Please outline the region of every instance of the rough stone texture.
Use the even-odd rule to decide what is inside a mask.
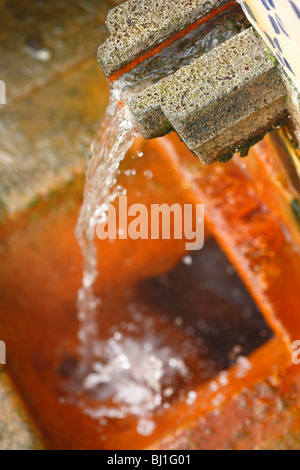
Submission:
[[[262,40],[256,36],[252,28],[243,32],[196,60],[190,65],[150,87],[132,99],[129,105],[143,135],[147,139],[163,135],[174,128],[187,145],[204,163],[208,163],[223,153],[228,146],[237,145],[240,140],[244,141],[246,135],[252,136],[266,127],[269,122],[273,124],[276,119],[284,110],[286,106],[284,98],[287,94],[278,69],[268,57]],[[255,112],[255,119],[250,117]]]
[[[230,158],[233,152],[240,152],[242,156],[246,156],[251,146],[259,140],[285,117],[285,98],[281,98],[267,106],[254,112],[248,116],[229,127],[215,137],[214,139],[206,141],[193,151],[201,160],[202,162],[207,164],[211,163],[212,159],[219,156],[223,156],[223,158]]]
[[[300,144],[300,95],[297,89],[290,79],[286,76],[284,72],[282,74],[288,94],[287,101],[287,107],[289,111],[295,125],[295,136]]]
[[[0,369],[0,450],[39,450],[44,449],[38,433],[34,427],[23,404],[17,395],[8,376]]]
[[[105,73],[108,77],[122,68],[132,61],[161,43],[173,36],[179,31],[194,23],[200,18],[208,14],[222,5],[228,4],[232,0],[128,0],[127,2],[109,12],[106,23],[111,35],[107,41],[99,48],[98,57],[101,66]]]

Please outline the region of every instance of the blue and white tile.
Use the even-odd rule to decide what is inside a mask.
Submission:
[[[284,69],[300,91],[300,0],[238,0],[242,6],[248,18],[261,35]]]

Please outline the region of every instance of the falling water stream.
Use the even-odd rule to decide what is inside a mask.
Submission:
[[[82,355],[90,356],[94,342],[98,335],[96,316],[98,301],[94,294],[94,284],[98,276],[97,255],[95,240],[96,225],[104,220],[108,204],[112,203],[117,197],[126,194],[126,189],[116,185],[116,175],[121,161],[123,160],[138,134],[131,115],[126,107],[119,103],[117,89],[112,88],[109,103],[98,131],[91,145],[92,157],[88,165],[84,193],[84,199],[76,229],[76,234],[83,256],[83,282],[78,294],[78,306],[80,325],[79,336],[82,348]]]
[[[112,203],[118,196],[126,194],[126,188],[116,187],[116,177],[119,166],[137,136],[138,132],[128,107],[123,105],[135,94],[151,84],[156,82],[165,76],[173,73],[180,67],[189,64],[192,60],[215,47],[247,27],[247,20],[238,8],[229,13],[226,12],[219,17],[201,26],[173,44],[152,58],[143,62],[122,77],[111,87],[110,100],[98,131],[92,143],[91,149],[92,157],[87,168],[84,195],[84,200],[76,230],[76,234],[83,256],[83,284],[78,296],[79,317],[81,325],[80,335],[83,351],[87,351],[93,340],[98,335],[95,315],[97,300],[94,296],[93,287],[98,274],[95,240],[95,231],[98,223],[103,222],[107,208],[107,204]]]
[[[114,397],[109,406],[86,407],[85,412],[96,419],[111,418],[123,418],[129,414],[134,414],[140,418],[137,429],[140,434],[146,435],[151,434],[155,426],[153,421],[145,418],[157,407],[162,404],[162,393],[171,395],[175,392],[169,386],[169,392],[162,389],[163,375],[168,371],[169,376],[181,375],[183,377],[188,375],[188,371],[183,360],[178,357],[173,357],[170,348],[159,346],[155,347],[156,340],[145,336],[144,340],[125,337],[117,332],[107,341],[100,341],[97,317],[97,311],[101,310],[100,299],[95,295],[94,285],[98,276],[97,251],[95,240],[97,224],[104,221],[107,213],[107,205],[126,193],[126,189],[117,184],[117,174],[119,166],[139,133],[126,106],[120,104],[120,91],[116,88],[112,88],[108,106],[98,131],[91,146],[92,156],[87,169],[84,199],[76,229],[76,234],[83,256],[83,282],[78,294],[78,314],[80,325],[79,333],[83,388],[89,393],[100,388],[99,398],[103,398],[103,388],[111,391],[107,394]]]

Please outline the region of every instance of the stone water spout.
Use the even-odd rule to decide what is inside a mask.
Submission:
[[[129,0],[109,12],[106,23],[111,37],[99,48],[99,63],[110,82],[120,82],[121,89],[131,83],[141,83],[146,69],[160,70],[153,79],[134,87],[127,103],[141,133],[145,139],[158,137],[175,130],[188,147],[206,165],[216,160],[226,161],[237,151],[245,157],[250,147],[278,125],[288,125],[296,143],[300,143],[300,40],[299,36],[300,14],[299,0],[281,0],[277,2],[213,0]],[[184,48],[190,48],[191,53],[184,53]]]

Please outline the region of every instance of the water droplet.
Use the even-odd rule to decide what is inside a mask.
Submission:
[[[224,395],[223,395],[219,393],[212,401],[212,405],[217,407],[221,405],[225,400],[225,399]]]
[[[154,421],[147,419],[141,419],[138,421],[137,430],[138,434],[139,434],[146,437],[147,436],[149,436],[154,432],[156,425]]]
[[[176,317],[174,321],[175,325],[178,326],[178,327],[183,325],[183,319],[180,317]]]
[[[209,388],[211,392],[217,392],[219,390],[219,386],[217,382],[214,381],[210,383]]]
[[[153,177],[153,172],[150,170],[145,170],[144,173],[143,173],[147,180],[151,180]]]
[[[166,398],[170,398],[174,393],[174,389],[171,387],[166,388],[163,392],[163,394]]]
[[[224,371],[219,374],[219,381],[220,385],[224,387],[228,385],[229,383],[228,373],[225,371]]]
[[[193,260],[191,256],[189,255],[185,256],[182,260],[183,264],[185,264],[187,266],[191,266],[193,264]]]
[[[197,393],[194,391],[189,391],[187,397],[186,402],[189,406],[190,405],[194,404],[197,398]]]
[[[237,378],[241,379],[246,377],[248,373],[252,368],[252,364],[250,362],[247,357],[241,356],[239,356],[237,360],[237,369],[235,374]]]
[[[136,174],[136,170],[134,169],[128,169],[124,171],[124,174],[129,177],[130,176],[135,176]]]

